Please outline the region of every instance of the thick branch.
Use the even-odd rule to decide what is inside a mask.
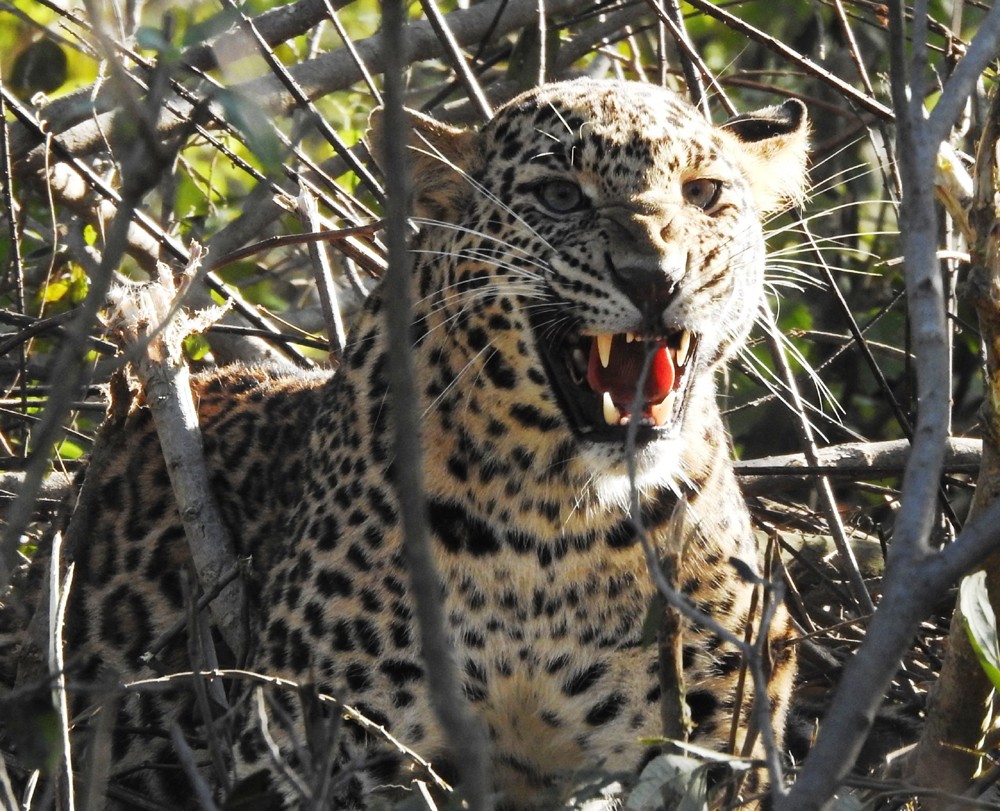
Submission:
[[[817,449],[817,468],[810,467],[804,453],[781,455],[741,461],[735,464],[737,473],[742,479],[742,489],[749,494],[769,492],[775,487],[792,486],[805,476],[817,473],[832,476],[847,476],[860,478],[901,472],[904,468],[911,448],[909,440],[893,440],[882,442],[864,442],[846,443]],[[982,452],[982,441],[977,439],[950,437],[946,441],[944,469],[966,471],[979,465]]]
[[[973,205],[968,218],[974,237],[972,247],[972,269],[966,287],[967,296],[976,309],[986,358],[986,398],[980,413],[984,437],[982,463],[970,515],[977,516],[1000,496],[1000,324],[1000,241],[995,231],[998,217],[996,148],[1000,137],[1000,95],[995,92],[980,144],[974,181]],[[973,752],[978,748],[987,714],[986,708],[993,686],[980,665],[966,633],[965,618],[957,607],[950,626],[948,651],[929,706],[928,716],[919,745],[911,757],[908,770],[911,778],[921,785],[952,792],[962,792],[977,769],[979,759]],[[995,554],[985,564],[987,588],[995,611],[1000,607],[1000,554]],[[929,809],[944,809],[947,804],[928,801]]]
[[[126,344],[143,350],[133,364],[145,390],[145,401],[151,412],[188,543],[188,547],[202,591],[209,592],[235,566],[233,548],[212,491],[204,458],[203,442],[196,408],[192,397],[189,371],[182,355],[182,341],[191,330],[188,318],[171,310],[175,293],[169,273],[163,273],[159,283],[145,287],[137,298],[144,306],[136,306],[125,298],[119,308],[119,321],[114,325]],[[235,577],[208,606],[213,619],[228,646],[241,662],[247,649],[246,602],[242,581]],[[200,257],[197,251],[191,250],[196,262]]]
[[[397,491],[413,602],[432,705],[459,773],[462,791],[470,809],[488,811],[492,808],[486,735],[470,712],[453,658],[440,599],[441,587],[429,538],[422,462],[421,425],[416,406],[418,399],[413,359],[410,347],[412,261],[407,244],[408,223],[409,171],[406,155],[406,138],[395,137],[409,126],[403,108],[402,75],[409,61],[403,54],[404,33],[414,26],[403,27],[403,0],[391,0],[383,4],[386,39],[391,57],[385,73],[385,139],[381,147],[386,177],[391,180],[385,209],[389,265],[384,282],[385,317],[388,345],[397,349],[388,353],[389,384],[392,398],[395,486]]]

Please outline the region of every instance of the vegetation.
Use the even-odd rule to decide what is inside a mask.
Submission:
[[[475,5],[426,0],[408,7],[401,48],[387,47],[381,8],[372,0],[322,0],[112,4],[18,0],[0,5],[0,187],[0,471],[6,523],[0,545],[0,594],[51,519],[66,480],[78,467],[104,414],[107,383],[137,353],[108,332],[100,316],[111,287],[165,278],[203,331],[183,337],[182,354],[193,368],[238,361],[310,366],[335,362],[358,304],[387,267],[380,217],[397,179],[374,177],[362,139],[392,62],[402,60],[405,104],[458,124],[479,124],[487,108],[538,82],[587,73],[664,83],[692,97],[714,120],[793,97],[806,102],[814,124],[810,202],[770,222],[769,296],[754,339],[721,387],[745,483],[761,530],[784,562],[783,586],[802,628],[800,704],[825,707],[848,659],[845,684],[804,763],[814,732],[801,726],[781,810],[819,808],[845,779],[872,792],[841,800],[840,808],[901,807],[915,798],[932,809],[943,791],[989,797],[998,772],[979,733],[999,655],[990,607],[1000,605],[1000,564],[967,586],[966,616],[949,626],[955,586],[996,544],[993,352],[995,304],[992,234],[997,112],[990,107],[1000,35],[1000,12],[982,0],[922,0],[911,6],[855,0],[720,3],[668,0],[487,0]],[[928,692],[951,655],[923,744],[889,773],[882,768],[891,749],[918,740]],[[883,697],[901,723],[881,724],[862,753],[868,724]],[[968,520],[980,455],[978,437],[986,436],[981,485]],[[11,722],[10,703],[0,703],[0,729]],[[693,788],[691,809],[705,803]]]

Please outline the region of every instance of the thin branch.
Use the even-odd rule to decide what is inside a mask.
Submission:
[[[53,704],[59,718],[61,738],[61,764],[64,770],[61,776],[64,781],[64,800],[68,811],[75,811],[75,787],[72,750],[70,739],[71,721],[68,704],[64,657],[63,636],[66,609],[74,571],[74,564],[69,564],[64,578],[61,573],[61,533],[57,532],[53,535],[49,577],[49,641],[48,654],[49,672],[53,675],[52,694]]]
[[[919,410],[912,450],[906,470],[884,587],[883,608],[874,614],[861,650],[849,662],[815,744],[791,793],[776,804],[776,811],[808,811],[823,808],[857,757],[897,662],[917,628],[918,623],[944,589],[995,546],[1000,501],[968,523],[954,543],[935,553],[930,542],[936,515],[936,494],[943,460],[950,405],[946,329],[942,285],[936,259],[936,215],[934,207],[934,167],[940,141],[927,128],[918,91],[923,79],[910,75],[907,85],[906,33],[901,4],[890,4],[890,53],[892,60],[892,95],[896,109],[903,189],[901,224],[913,353],[921,360],[917,373]],[[922,69],[923,42],[915,42],[916,64],[910,70]],[[919,21],[912,35],[918,40],[926,31]]]
[[[434,0],[420,0],[422,7],[442,44],[445,54],[451,63],[463,85],[469,98],[478,110],[483,123],[487,121],[493,116],[492,108],[479,83],[469,66],[447,21]]]
[[[874,606],[848,539],[829,480],[820,474],[814,477],[814,486],[822,504],[829,528],[835,543],[848,580],[848,586],[861,614],[868,614],[874,611]],[[797,417],[796,423],[807,460],[811,466],[818,467],[818,456],[811,424],[806,414],[798,387],[778,338],[778,330],[772,311],[765,305],[765,315],[767,319],[767,339],[771,349],[771,354]]]
[[[714,75],[694,48],[687,33],[677,0],[646,0],[670,33],[679,49],[681,66],[692,103],[701,110],[707,120],[712,120],[705,88],[701,80],[703,76],[709,83],[730,116],[735,115],[737,111]]]
[[[289,94],[299,108],[305,110],[311,122],[356,175],[380,202],[383,196],[381,185],[371,172],[356,157],[298,84],[290,71],[276,57],[257,29],[252,18],[248,16],[231,0],[221,0],[224,6],[239,15],[242,25],[257,43],[260,52],[274,75]],[[356,53],[350,49],[347,54],[354,59]]]
[[[764,45],[830,86],[843,97],[853,100],[862,108],[886,120],[893,120],[894,112],[867,94],[860,91],[777,39],[752,26],[721,7],[707,0],[689,0],[690,4],[701,11],[721,21],[731,28]]]
[[[320,301],[327,330],[330,356],[332,360],[338,358],[346,346],[347,341],[346,332],[338,301],[337,293],[330,261],[324,245],[311,241],[308,244],[315,284]],[[311,232],[319,232],[321,224],[316,199],[304,188],[298,198],[300,214]]]
[[[927,138],[934,142],[946,141],[951,128],[961,113],[980,79],[983,71],[990,63],[1000,58],[1000,5],[993,3],[984,19],[980,21],[978,30],[969,45],[964,55],[947,81],[934,108],[931,112],[927,124]]]
[[[177,686],[197,678],[214,678],[239,680],[290,689],[301,693],[303,684],[284,678],[238,669],[218,669],[210,671],[198,672],[189,671],[127,682],[123,687],[129,692],[159,692],[176,690]],[[425,772],[437,789],[451,793],[452,788],[433,768],[431,763],[390,734],[384,726],[374,723],[355,708],[343,703],[333,696],[318,692],[317,698],[320,702],[335,705],[351,723],[357,724],[368,733],[385,741],[416,767]]]
[[[8,512],[6,528],[0,541],[0,594],[7,590],[16,563],[17,547],[33,513],[35,496],[45,475],[53,448],[60,436],[68,408],[85,370],[82,357],[87,337],[110,287],[112,276],[125,252],[127,234],[133,213],[144,192],[144,186],[132,179],[131,168],[134,162],[144,160],[140,145],[125,162],[122,201],[108,230],[104,253],[97,273],[91,276],[88,293],[66,328],[66,339],[60,347],[51,375],[52,392],[37,429],[33,434],[25,472],[23,490]]]
[[[383,4],[383,31],[386,43],[384,137],[385,176],[393,182],[386,203],[387,241],[389,265],[384,282],[384,313],[387,343],[393,350],[387,353],[389,385],[392,393],[392,412],[395,480],[412,596],[431,701],[459,773],[463,797],[474,811],[489,811],[492,807],[490,770],[485,732],[470,713],[453,660],[440,599],[441,587],[431,548],[426,520],[421,441],[421,424],[417,412],[418,399],[411,345],[411,256],[407,247],[410,179],[405,138],[399,137],[408,125],[403,105],[402,75],[405,68],[404,19],[403,0],[387,0]]]

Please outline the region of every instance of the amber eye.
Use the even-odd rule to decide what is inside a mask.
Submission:
[[[585,207],[588,201],[583,192],[578,185],[570,181],[562,179],[554,179],[543,182],[537,189],[536,194],[540,202],[553,213],[569,213]]]
[[[714,207],[718,201],[722,190],[722,182],[715,180],[699,178],[687,181],[683,184],[682,191],[685,201],[703,210],[708,211]]]

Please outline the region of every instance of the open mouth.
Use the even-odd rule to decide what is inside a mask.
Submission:
[[[597,441],[624,441],[629,424],[637,422],[636,442],[644,443],[663,435],[676,425],[683,410],[685,394],[698,344],[698,336],[687,330],[679,330],[659,336],[643,336],[632,333],[607,333],[592,335],[572,333],[558,340],[544,340],[545,331],[536,328],[540,353],[562,409],[578,434]]]

